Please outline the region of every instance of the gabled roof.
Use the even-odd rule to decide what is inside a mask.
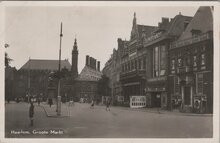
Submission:
[[[54,71],[58,70],[59,62],[59,60],[48,60],[34,59],[30,59],[19,69],[22,70],[49,70]],[[71,65],[68,60],[61,60],[61,69],[63,68],[67,68],[70,72],[71,68]]]
[[[187,22],[189,23],[192,19],[192,17],[188,16],[180,15],[176,15],[170,22],[167,26],[166,29],[165,28],[167,34],[173,36],[180,36],[184,30],[184,23]]]
[[[191,31],[194,30],[199,30],[202,32],[200,33],[205,33],[209,31],[213,31],[213,20],[212,11],[211,7],[207,6],[203,6],[199,7],[199,8],[191,21],[184,32],[178,40],[181,40],[186,39],[192,37],[192,35]]]
[[[102,74],[103,73],[99,71],[92,68],[88,66],[85,66],[82,70],[78,77],[77,76],[76,80],[85,81],[97,81],[101,78]]]

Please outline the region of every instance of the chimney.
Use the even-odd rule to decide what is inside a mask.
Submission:
[[[92,67],[92,63],[93,65],[92,60],[94,58],[90,57],[89,57],[89,66]]]
[[[169,22],[169,18],[163,17],[162,18],[162,23],[164,24],[168,24]]]
[[[97,70],[100,71],[100,61],[97,61]]]
[[[96,59],[94,59],[94,69],[97,70],[96,65]]]
[[[86,55],[86,66],[89,66],[89,55]]]

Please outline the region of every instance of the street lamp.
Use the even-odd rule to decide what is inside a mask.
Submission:
[[[57,116],[60,116],[61,114],[61,103],[60,88],[60,80],[61,76],[60,78],[61,63],[61,47],[63,34],[62,33],[62,23],[61,21],[61,26],[60,37],[60,41],[59,56],[59,61],[58,76],[58,89],[57,104]]]

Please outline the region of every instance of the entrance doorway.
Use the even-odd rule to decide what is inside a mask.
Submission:
[[[189,86],[185,86],[184,85],[183,90],[184,104],[187,105],[191,105],[191,87]]]
[[[152,107],[161,107],[161,93],[157,92],[156,93],[152,93],[151,100],[152,105],[151,103]]]

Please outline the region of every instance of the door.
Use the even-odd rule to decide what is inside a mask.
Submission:
[[[185,86],[184,89],[184,104],[187,105],[191,105],[191,87],[189,86]]]

